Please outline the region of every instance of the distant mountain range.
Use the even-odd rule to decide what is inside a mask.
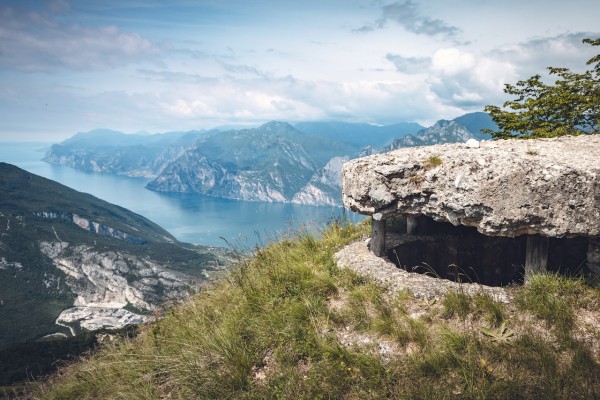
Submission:
[[[455,121],[440,120],[430,127],[419,131],[415,135],[409,134],[401,138],[394,140],[391,145],[384,147],[384,151],[391,151],[399,148],[448,143],[456,143],[465,142],[470,139],[474,138],[479,139],[486,138],[483,133],[478,135],[470,131],[463,125]]]
[[[451,121],[442,120],[427,129],[416,123],[404,123],[382,126],[336,122],[300,122],[293,126],[287,123],[274,121],[253,129],[179,132],[151,135],[128,135],[114,131],[98,130],[78,134],[60,144],[53,145],[46,155],[46,162],[66,165],[83,170],[154,178],[146,187],[151,190],[166,192],[196,192],[211,196],[251,201],[284,202],[318,205],[341,205],[341,165],[345,160],[403,147],[467,141],[471,137],[479,140],[490,138],[479,131],[483,128],[496,128],[488,114],[479,112],[464,115]]]
[[[0,163],[0,349],[22,341],[38,339],[46,335],[70,335],[81,331],[102,328],[117,328],[144,321],[158,304],[187,297],[191,289],[207,278],[207,273],[220,268],[227,258],[224,250],[181,243],[166,231],[142,216],[5,163]]]
[[[406,122],[381,126],[362,123],[348,123],[342,122],[331,121],[327,122],[301,122],[293,125],[296,129],[310,136],[324,137],[341,142],[346,143],[359,148],[370,146],[377,148],[382,148],[390,143],[394,140],[409,134],[413,134],[424,128],[422,125],[412,122]]]

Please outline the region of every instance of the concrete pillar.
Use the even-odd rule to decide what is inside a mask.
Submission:
[[[427,218],[421,215],[419,216],[406,216],[407,228],[407,234],[414,235],[421,233],[421,234],[426,233]]]
[[[407,234],[412,235],[416,234],[418,230],[419,224],[419,217],[413,216],[408,216],[406,217],[407,229]]]
[[[386,222],[384,218],[376,219],[374,215],[372,222],[372,235],[370,243],[370,249],[375,255],[380,257],[385,254],[385,228]]]
[[[527,240],[525,270],[525,282],[527,282],[533,274],[546,271],[547,267],[548,247],[549,241],[548,237],[537,235],[528,235]]]
[[[600,238],[589,238],[588,240],[587,261],[587,265],[588,269],[596,278],[600,278]]]
[[[420,215],[415,217],[409,216],[411,217],[406,217],[406,233],[410,235],[416,235],[420,233],[422,234],[427,233],[427,217],[423,215]]]

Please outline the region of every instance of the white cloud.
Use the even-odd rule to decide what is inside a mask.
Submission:
[[[260,123],[272,120],[282,120],[291,121],[335,119],[358,122],[387,123],[419,119],[420,121],[437,119],[438,113],[459,113],[454,107],[443,104],[432,105],[429,88],[422,82],[404,79],[373,81],[308,81],[291,77],[277,78],[228,81],[218,80],[200,85],[173,86],[159,95],[160,113],[166,113],[187,120],[188,124],[219,125],[234,120],[238,123]]]
[[[597,50],[580,43],[583,37],[596,37],[590,34],[577,33],[527,41],[486,52],[478,52],[474,50],[468,50],[468,46],[460,46],[441,48],[434,51],[430,57],[410,57],[394,54],[387,54],[386,59],[394,64],[399,73],[421,81],[434,97],[429,100],[433,103],[439,103],[466,111],[481,109],[488,104],[498,104],[507,99],[503,91],[504,83],[514,83],[519,80],[525,79],[534,74],[544,74],[547,66],[563,66],[578,70],[586,69],[585,63]]]
[[[482,107],[503,98],[502,89],[504,82],[511,82],[515,77],[515,67],[509,63],[484,55],[478,55],[455,48],[439,49],[433,56],[430,79],[431,90],[436,94],[441,102],[459,107]]]
[[[135,33],[124,32],[114,26],[86,27],[80,25],[62,23],[56,15],[50,12],[25,12],[7,7],[0,7],[0,68],[32,72],[53,72],[63,70],[101,70],[140,61],[157,54],[158,49],[152,42]],[[63,11],[69,6],[61,2],[55,2],[51,4],[53,11]]]
[[[447,75],[455,75],[465,70],[472,69],[475,64],[475,59],[474,55],[456,48],[444,48],[435,52],[432,58],[432,71]]]
[[[516,44],[504,46],[490,52],[491,56],[504,61],[512,63],[515,67],[521,79],[525,79],[534,74],[543,74],[546,68],[550,66],[557,67],[565,67],[570,68],[575,71],[581,71],[588,68],[585,64],[586,61],[598,52],[598,49],[581,43],[583,38],[594,38],[600,36],[600,33],[579,32],[543,38],[538,38]]]
[[[396,68],[399,72],[410,74],[414,74],[421,73],[429,69],[431,62],[431,57],[407,57],[396,54],[390,53],[386,55],[386,59],[394,64]]]
[[[432,36],[453,37],[461,32],[459,28],[451,25],[440,19],[422,15],[417,4],[409,0],[402,2],[397,2],[386,5],[382,7],[382,17],[374,22],[357,29],[358,32],[367,32],[383,28],[390,20],[403,27],[406,31],[421,35]]]

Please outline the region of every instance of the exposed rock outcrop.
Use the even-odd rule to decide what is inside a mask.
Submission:
[[[33,214],[38,217],[50,219],[59,219],[73,222],[76,225],[85,230],[104,236],[126,241],[130,243],[141,244],[146,243],[146,240],[100,223],[77,215],[79,214],[59,212],[34,212]],[[172,242],[173,240],[165,236],[165,239]]]
[[[40,242],[40,249],[66,277],[65,282],[77,296],[74,302],[75,306],[105,307],[120,308],[129,304],[139,309],[152,310],[154,305],[166,300],[175,300],[187,297],[189,286],[189,277],[176,273],[146,259],[139,258],[130,254],[111,251],[100,253],[91,246],[71,246],[65,242]]]
[[[344,163],[343,174],[344,205],[351,210],[380,219],[391,215],[402,214],[409,216],[425,215],[437,221],[473,227],[485,235],[511,237],[525,234],[552,237],[600,237],[600,135],[565,137],[549,139],[482,141],[479,147],[469,147],[465,143],[401,149]]]
[[[0,306],[2,313],[0,320],[0,349],[28,340],[34,340],[53,334],[65,334],[67,327],[72,333],[97,326],[118,328],[124,324],[145,320],[140,314],[147,314],[164,302],[183,299],[200,286],[210,273],[227,262],[227,251],[179,242],[165,230],[147,219],[130,211],[4,163],[0,163]],[[74,316],[86,315],[72,324],[69,312],[60,317],[61,312],[73,307],[78,309]]]
[[[339,206],[341,195],[341,176],[343,163],[349,160],[349,157],[333,157],[326,165],[326,166],[316,173],[311,179],[299,192],[295,194],[291,202],[301,204],[326,205]]]

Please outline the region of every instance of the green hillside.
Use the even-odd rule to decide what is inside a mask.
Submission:
[[[214,249],[180,243],[165,230],[143,217],[127,210],[41,177],[29,173],[10,164],[0,163],[0,349],[16,343],[39,338],[45,335],[57,332],[69,333],[68,329],[55,325],[55,320],[61,311],[72,306],[77,295],[74,291],[72,282],[48,255],[50,250],[60,248],[67,258],[79,252],[88,256],[93,255],[111,257],[122,260],[129,265],[129,270],[123,270],[122,277],[130,283],[134,279],[132,259],[157,265],[189,282],[204,280],[204,271],[213,270],[221,258],[220,252]],[[155,289],[149,288],[150,300],[158,302],[164,298],[164,287],[159,284]]]
[[[343,226],[335,224],[323,233],[320,240],[306,234],[272,244],[239,263],[230,274],[180,307],[174,308],[165,319],[144,327],[138,338],[110,346],[64,369],[45,384],[34,385],[28,398],[43,399],[451,399],[589,399],[600,397],[599,320],[600,292],[579,280],[547,275],[536,276],[528,286],[507,289],[512,299],[508,304],[498,302],[483,292],[470,296],[458,289],[438,298],[415,298],[408,289],[394,295],[379,283],[337,266],[332,255],[346,243],[363,239],[369,225]]]

